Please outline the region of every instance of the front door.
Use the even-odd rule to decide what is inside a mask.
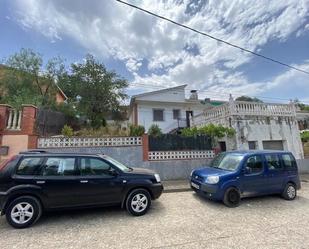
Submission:
[[[186,127],[190,127],[191,123],[190,125],[190,120],[193,115],[193,111],[186,111]]]
[[[117,170],[108,162],[103,159],[94,157],[79,157],[79,166],[81,174],[80,179],[80,184],[79,188],[80,198],[84,205],[91,205],[119,203],[122,201],[122,196],[124,185],[123,180],[119,174],[116,174]]]
[[[265,192],[267,179],[263,160],[262,156],[258,155],[255,155],[248,157],[246,161],[243,166],[242,174],[240,183],[241,187],[241,192],[242,192],[244,196],[253,196],[257,195],[262,194]]]

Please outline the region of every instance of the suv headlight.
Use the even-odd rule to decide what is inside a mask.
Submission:
[[[192,170],[190,174],[190,177],[192,177],[194,170]]]
[[[219,176],[209,176],[207,177],[205,182],[209,184],[217,184],[219,181]]]
[[[156,180],[158,183],[162,181],[161,180],[159,174],[154,174],[154,176]]]

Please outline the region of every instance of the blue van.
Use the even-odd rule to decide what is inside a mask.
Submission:
[[[190,184],[192,189],[197,193],[209,199],[221,201],[228,207],[235,207],[239,205],[241,198],[254,196],[274,194],[279,194],[287,200],[292,200],[296,198],[297,190],[301,188],[296,161],[292,153],[281,151],[253,151],[231,151],[218,154],[212,161],[208,167],[198,169],[191,171]]]

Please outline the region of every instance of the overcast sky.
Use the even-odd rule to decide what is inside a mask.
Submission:
[[[0,0],[0,58],[6,57],[22,48],[31,48],[41,53],[46,58],[60,55],[69,63],[81,61],[86,53],[92,53],[108,67],[127,79],[131,84],[129,95],[188,83],[188,89],[199,89],[201,98],[208,97],[219,99],[227,99],[229,94],[265,97],[264,101],[272,102],[285,99],[298,98],[309,103],[309,75],[295,71],[250,55],[231,47],[145,14],[112,0],[94,0],[90,1],[78,0]],[[207,0],[169,0],[155,1],[127,1],[219,38],[303,69],[309,71],[309,0],[261,0],[257,1]]]

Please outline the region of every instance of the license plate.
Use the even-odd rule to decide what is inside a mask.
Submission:
[[[197,189],[200,189],[200,186],[199,185],[192,182],[191,181],[191,186]]]

